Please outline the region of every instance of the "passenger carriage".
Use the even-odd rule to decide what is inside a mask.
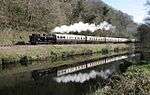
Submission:
[[[106,42],[114,43],[118,43],[118,38],[110,37],[104,37],[106,38]]]
[[[118,38],[118,42],[123,43],[125,43],[129,41],[127,38]]]
[[[101,37],[91,36],[87,36],[86,42],[89,43],[101,43],[105,42],[105,37]]]
[[[56,38],[56,42],[59,43],[85,43],[86,38],[87,37],[83,35],[79,35],[65,34],[55,34]]]

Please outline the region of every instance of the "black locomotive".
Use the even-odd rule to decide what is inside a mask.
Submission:
[[[33,45],[40,44],[48,44],[55,43],[56,39],[54,35],[50,35],[42,34],[44,35],[36,34],[31,34],[33,35],[29,36],[29,40],[30,38],[29,43]]]

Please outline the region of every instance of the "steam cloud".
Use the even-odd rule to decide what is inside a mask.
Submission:
[[[110,23],[109,25],[109,23],[105,21],[103,22],[98,25],[86,23],[81,22],[77,23],[73,23],[75,24],[69,26],[65,25],[63,25],[59,27],[54,28],[52,31],[53,32],[67,33],[72,32],[78,32],[85,31],[89,31],[93,32],[100,29],[101,30],[108,30],[106,31],[110,30],[114,31],[116,27],[111,25]]]
[[[60,82],[64,83],[73,82],[77,82],[82,83],[91,79],[93,79],[97,77],[95,76],[99,76],[105,79],[107,79],[108,78],[111,73],[112,75],[112,73],[108,68],[107,70],[99,72],[94,70],[93,69],[90,73],[86,73],[82,74],[82,73],[70,75],[70,74],[65,76],[57,77],[54,78],[55,81],[59,83],[62,83]]]

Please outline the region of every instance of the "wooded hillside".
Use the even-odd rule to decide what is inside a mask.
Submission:
[[[132,36],[130,32],[127,31],[127,27],[128,25],[133,23],[132,18],[132,17],[126,14],[116,10],[107,5],[100,0],[1,0],[0,3],[0,31],[0,36],[4,36],[0,40],[1,43],[6,44],[3,42],[8,42],[8,44],[12,44],[19,40],[27,41],[27,35],[34,32],[41,32],[41,33],[45,32],[49,33],[54,28],[57,26],[65,25],[69,25],[77,22],[82,21],[86,23],[93,23],[98,24],[102,22],[102,21],[106,21],[110,23],[114,26],[116,26],[116,31],[117,31],[114,35],[123,37],[127,37]],[[100,32],[97,32],[94,34],[99,35]],[[16,35],[15,33],[17,33],[17,37]],[[9,37],[9,39],[6,38]]]

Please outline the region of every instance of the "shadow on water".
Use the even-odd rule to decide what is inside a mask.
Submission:
[[[18,74],[14,74],[10,76],[5,76],[5,78],[0,78],[1,83],[2,83],[4,79],[6,82],[13,82],[13,84],[9,85],[0,86],[0,95],[84,95],[91,92],[91,91],[95,91],[98,88],[103,88],[108,81],[109,83],[109,78],[114,74],[116,73],[120,73],[124,72],[131,63],[129,62],[137,61],[137,59],[139,55],[137,54],[131,54],[133,55],[125,54],[120,54],[122,55],[109,56],[111,57],[96,58],[92,61],[91,59],[87,61],[79,62],[75,65],[71,65],[67,66],[67,65],[56,68],[39,69],[33,70],[29,72],[26,71]]]

